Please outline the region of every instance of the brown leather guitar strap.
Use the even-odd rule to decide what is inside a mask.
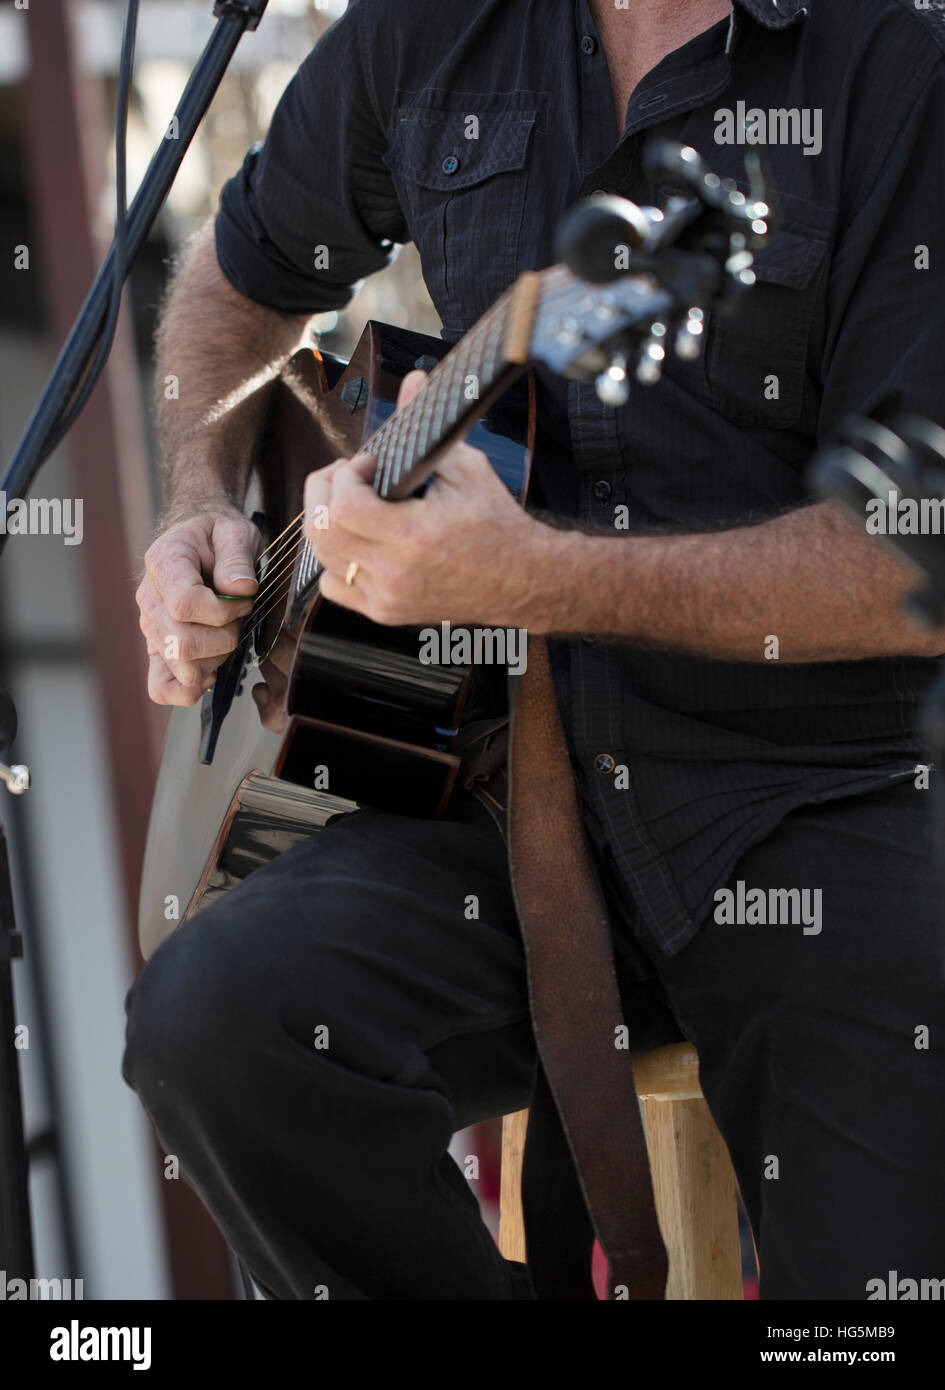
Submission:
[[[529,637],[527,671],[509,681],[512,716],[508,766],[509,780],[508,842],[514,894],[525,947],[532,1021],[540,1060],[526,1143],[523,1200],[530,1275],[538,1298],[594,1298],[590,1275],[591,1225],[609,1262],[609,1298],[663,1299],[669,1263],[657,1222],[648,1161],[629,1048],[617,1048],[617,1028],[624,1023],[614,966],[609,927],[587,846],[575,781],[553,687],[546,641]]]

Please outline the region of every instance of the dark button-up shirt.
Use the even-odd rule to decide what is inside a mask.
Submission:
[[[357,281],[387,263],[394,243],[415,240],[447,341],[457,340],[521,270],[551,263],[554,231],[567,207],[598,188],[658,206],[674,190],[650,185],[641,165],[642,144],[653,133],[695,146],[718,172],[746,186],[738,129],[762,136],[781,229],[757,260],[758,283],[731,315],[712,314],[701,361],[671,362],[658,386],[638,387],[622,409],[602,405],[591,384],[567,382],[539,368],[538,476],[548,507],[593,525],[688,531],[753,524],[811,500],[804,472],[812,454],[848,414],[908,408],[945,422],[941,382],[945,364],[945,14],[898,0],[740,0],[731,15],[665,58],[635,89],[618,131],[605,55],[586,0],[358,0],[317,45],[285,93],[266,139],[224,189],[217,226],[219,264],[239,291],[283,311],[321,311],[346,304]],[[770,834],[792,807],[852,794],[913,773],[922,756],[916,706],[938,663],[911,657],[795,665],[761,617],[756,662],[731,663],[593,638],[552,642],[557,688],[605,889],[618,922],[618,950],[627,966],[645,974],[655,951],[676,952],[693,935],[747,848]]]

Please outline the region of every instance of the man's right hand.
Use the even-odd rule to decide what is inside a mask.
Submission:
[[[253,522],[228,503],[220,503],[169,526],[152,544],[145,557],[145,574],[135,594],[150,661],[148,685],[150,699],[161,705],[193,706],[214,683],[214,671],[237,645],[241,619],[251,611],[251,597],[257,589],[253,563],[259,546],[259,533]]]

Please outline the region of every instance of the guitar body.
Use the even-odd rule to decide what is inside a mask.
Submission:
[[[216,687],[197,707],[172,711],[151,814],[140,895],[139,940],[145,958],[180,924],[259,867],[338,816],[367,805],[412,815],[435,816],[443,809],[454,787],[460,760],[454,748],[472,680],[469,666],[423,664],[417,629],[384,628],[316,596],[300,616],[286,623],[287,563],[277,540],[301,510],[304,476],[340,457],[353,455],[393,412],[401,379],[418,364],[428,370],[446,354],[448,346],[439,339],[371,322],[347,364],[308,348],[296,353],[272,388],[266,428],[255,468],[265,538],[275,555],[260,578],[260,591],[273,591],[256,626],[256,648],[263,656],[280,632],[296,645],[287,699],[288,728],[279,735],[263,728],[250,691],[261,675],[241,654],[219,668]],[[522,502],[527,487],[534,437],[534,402],[531,376],[524,376],[469,429],[468,442],[486,453],[500,477]]]

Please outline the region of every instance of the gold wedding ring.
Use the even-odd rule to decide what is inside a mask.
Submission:
[[[345,575],[344,582],[346,586],[350,587],[354,584],[359,568],[359,564],[355,561],[351,561],[348,565]]]

